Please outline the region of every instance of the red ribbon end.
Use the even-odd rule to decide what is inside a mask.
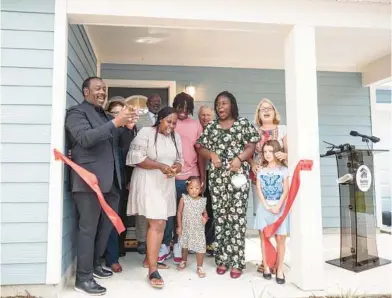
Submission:
[[[313,161],[311,160],[301,160],[300,162],[301,170],[306,171],[311,171],[313,166]]]
[[[57,149],[54,149],[53,151],[55,160],[60,160],[61,159],[60,154]]]

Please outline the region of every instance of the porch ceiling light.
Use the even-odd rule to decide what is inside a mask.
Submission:
[[[192,85],[190,84],[185,87],[185,92],[192,96],[193,97],[195,95],[196,91],[195,87]]]
[[[151,37],[141,37],[139,38],[138,38],[134,40],[136,43],[147,44],[155,44],[160,42],[165,38]]]

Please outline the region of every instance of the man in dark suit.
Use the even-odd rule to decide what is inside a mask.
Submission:
[[[84,99],[82,103],[71,108],[66,112],[65,127],[73,161],[82,167],[96,175],[106,201],[114,210],[118,210],[120,196],[119,192],[122,186],[121,179],[121,167],[118,153],[122,140],[126,138],[135,124],[137,117],[134,113],[125,108],[114,118],[110,115],[105,113],[102,107],[107,96],[106,87],[102,79],[98,77],[89,77],[83,83],[82,88]],[[71,170],[71,180],[72,196],[76,205],[79,217],[77,236],[77,268],[75,290],[92,295],[101,295],[106,293],[106,289],[95,282],[94,278],[110,278],[113,273],[102,268],[100,260],[105,251],[108,239],[113,226],[109,219],[101,208],[95,193],[75,172]]]

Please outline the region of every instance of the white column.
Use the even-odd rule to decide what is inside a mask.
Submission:
[[[313,160],[313,171],[301,173],[301,186],[292,209],[290,224],[290,259],[291,269],[290,280],[304,291],[324,290],[324,269],[322,223],[321,191],[320,172],[319,142],[316,64],[315,39],[315,27],[294,25],[286,40],[285,51],[285,78],[289,160],[289,169],[291,174],[299,160],[304,159]]]
[[[389,135],[390,133],[389,141],[389,145],[387,149],[390,150],[389,155],[389,174],[390,172],[389,178],[390,176],[389,186],[390,194],[389,194],[391,206],[389,207],[391,207],[389,211],[391,211],[392,213],[392,102],[389,106],[389,123],[387,123],[389,126]]]
[[[385,159],[385,154],[375,154],[373,162],[374,163],[373,176],[374,186],[375,184],[374,193],[375,198],[376,218],[376,227],[381,229],[382,225],[382,198],[381,194],[382,190],[381,183],[381,177],[382,166],[380,170],[380,165],[383,165],[383,159]],[[371,115],[372,135],[378,136],[379,132],[385,128],[385,123],[381,122],[379,117],[380,113],[377,109],[376,94],[376,88],[374,85],[369,87],[370,98],[371,108]],[[374,150],[381,149],[385,149],[385,142],[382,141],[379,143],[372,144]]]
[[[55,6],[53,68],[52,100],[51,123],[51,138],[50,163],[49,197],[48,218],[47,253],[46,276],[46,284],[58,284],[61,280],[62,276],[62,255],[63,205],[64,167],[61,161],[54,161],[53,149],[57,149],[63,153],[65,136],[64,123],[66,107],[67,58],[68,38],[68,25],[66,1],[60,0],[55,0]]]

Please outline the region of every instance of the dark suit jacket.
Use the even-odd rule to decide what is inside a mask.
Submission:
[[[126,187],[127,185],[130,181],[132,173],[134,167],[128,166],[126,164],[126,159],[128,152],[130,149],[130,145],[134,137],[136,136],[137,132],[137,128],[136,126],[127,134],[125,133],[121,134],[120,143],[120,159],[122,170],[123,183],[123,187]]]
[[[120,188],[122,187],[122,173],[119,157],[120,148],[125,146],[123,144],[127,139],[131,131],[125,128],[116,128],[112,122],[113,116],[106,114],[108,120],[105,122],[97,111],[95,106],[86,101],[80,104],[72,107],[67,110],[65,124],[68,146],[72,153],[72,160],[79,165],[97,176],[100,187],[103,193],[109,192],[113,184],[114,175],[116,175]],[[93,190],[73,171],[71,171],[71,192],[92,192]]]

